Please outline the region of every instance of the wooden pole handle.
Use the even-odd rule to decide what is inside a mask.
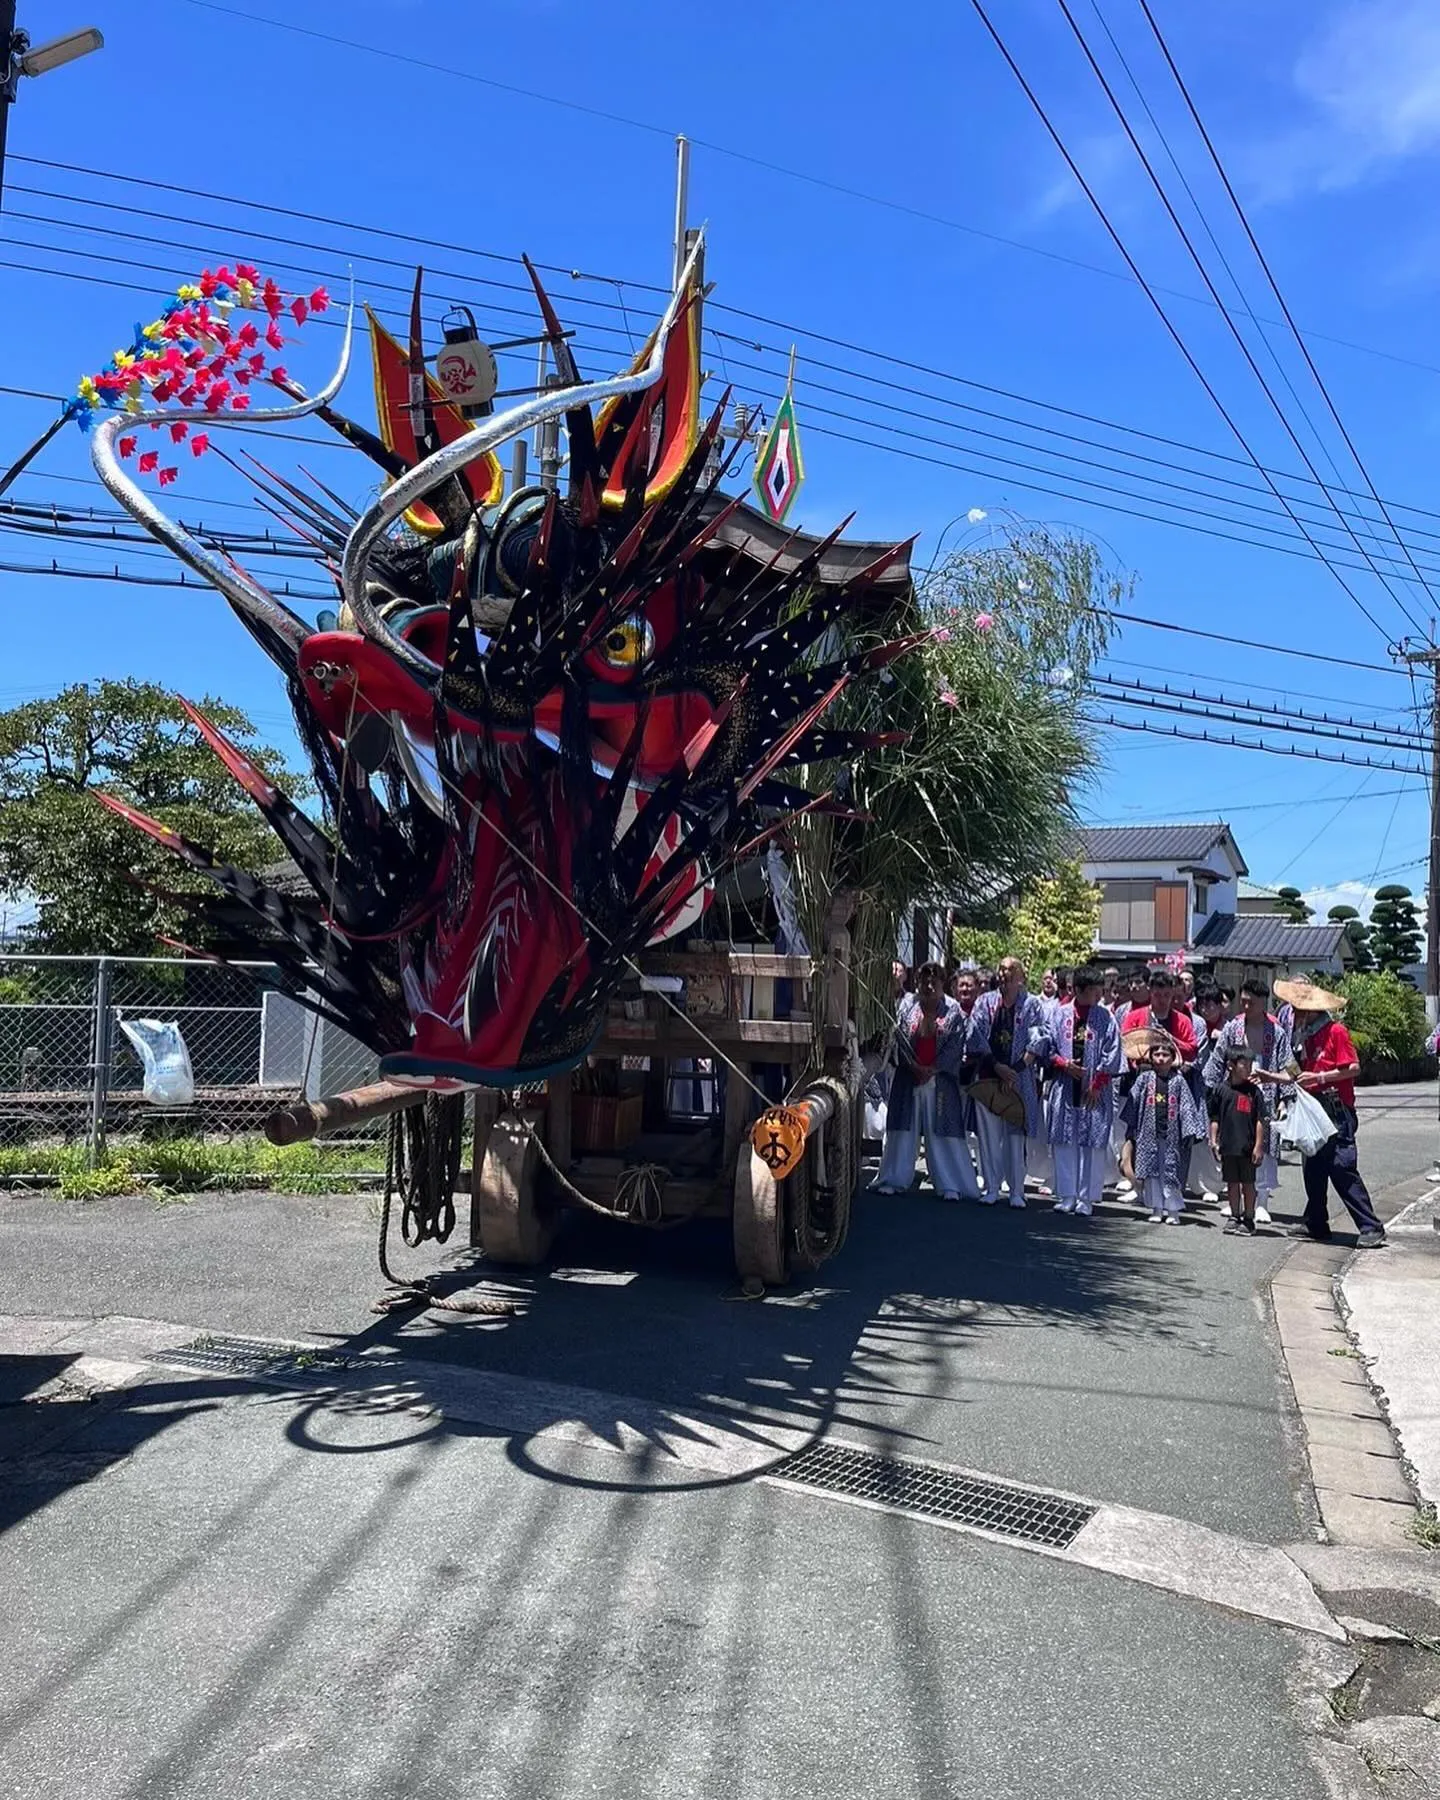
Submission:
[[[382,1081],[308,1103],[304,1102],[276,1110],[265,1120],[264,1133],[270,1143],[281,1147],[312,1140],[339,1130],[361,1125],[422,1103],[428,1090]]]

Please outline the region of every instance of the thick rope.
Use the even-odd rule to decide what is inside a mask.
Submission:
[[[402,1238],[411,1248],[427,1240],[447,1242],[455,1223],[454,1192],[459,1183],[463,1127],[463,1095],[441,1099],[431,1096],[420,1106],[392,1116],[389,1122],[386,1174],[378,1247],[380,1270],[389,1287],[372,1309],[380,1314],[425,1307],[484,1316],[513,1316],[519,1309],[514,1302],[487,1297],[436,1293],[433,1277],[404,1278],[395,1272],[388,1261],[388,1233],[394,1197],[398,1194],[402,1203]]]

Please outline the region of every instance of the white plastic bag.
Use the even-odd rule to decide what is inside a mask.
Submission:
[[[1285,1117],[1279,1125],[1280,1142],[1295,1147],[1304,1156],[1314,1155],[1336,1132],[1337,1126],[1321,1104],[1305,1089],[1297,1087]]]
[[[144,1069],[143,1094],[147,1101],[158,1106],[184,1106],[192,1104],[194,1099],[194,1080],[187,1048],[177,1025],[153,1019],[130,1020],[121,1018],[118,1023],[140,1058]]]

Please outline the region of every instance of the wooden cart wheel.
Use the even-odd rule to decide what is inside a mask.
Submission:
[[[754,1152],[747,1135],[739,1147],[734,1185],[732,1228],[735,1264],[742,1279],[757,1278],[768,1286],[782,1285],[789,1280],[789,1240],[783,1184],[776,1181],[767,1167]],[[804,1178],[799,1169],[789,1178],[790,1182]]]
[[[484,1156],[478,1196],[480,1244],[486,1256],[497,1262],[523,1266],[537,1266],[549,1254],[559,1223],[559,1212],[548,1190],[544,1167],[532,1133],[538,1126],[538,1116],[532,1115],[521,1121],[509,1115],[494,1122]]]

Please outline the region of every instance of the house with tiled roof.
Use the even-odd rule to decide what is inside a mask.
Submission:
[[[1125,965],[1183,956],[1187,968],[1208,970],[1229,986],[1258,971],[1271,978],[1310,971],[1340,973],[1352,956],[1342,924],[1327,922],[1296,925],[1274,912],[1250,910],[1256,887],[1248,881],[1249,868],[1227,823],[1218,821],[1198,824],[1090,825],[1079,829],[1077,850],[1085,875],[1099,889],[1100,917],[1094,953],[1097,960]]]

